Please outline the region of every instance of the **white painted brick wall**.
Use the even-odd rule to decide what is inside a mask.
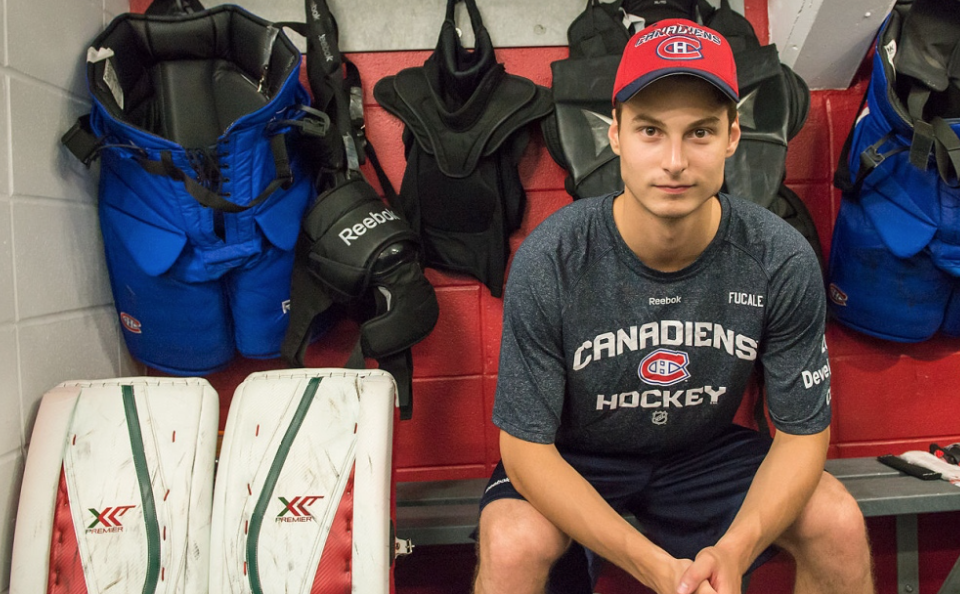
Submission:
[[[128,0],[4,0],[0,15],[0,204],[0,412],[0,594],[8,591],[12,541],[23,461],[41,395],[61,381],[135,375],[142,372],[125,351],[112,305],[96,213],[96,172],[87,171],[59,143],[59,138],[78,116],[88,110],[83,62],[87,43],[115,16],[128,9]]]
[[[13,256],[12,247],[13,243],[11,221],[11,203],[7,195],[0,194],[0,326],[12,324],[15,318]],[[7,170],[7,160],[0,160],[0,169]],[[0,139],[5,137],[0,135]]]
[[[340,32],[339,47],[346,52],[357,52],[432,49],[436,46],[441,26],[445,18],[447,0],[328,0],[328,4],[338,23]],[[514,0],[483,0],[478,6],[484,24],[495,47],[567,46],[567,30],[570,24],[586,7],[584,0],[552,0],[546,2],[518,2]],[[305,17],[303,0],[261,0],[227,1],[208,0],[202,3],[207,7],[222,4],[238,4],[255,14],[269,21],[302,21]],[[465,47],[472,47],[474,42],[471,24],[465,6],[460,4],[455,14]],[[294,33],[290,33],[291,39],[303,52],[306,40]],[[745,0],[730,0],[731,7],[742,14]],[[708,0],[717,7],[721,0]]]
[[[31,319],[46,315],[104,305],[112,303],[95,205],[65,203],[53,200],[19,199],[13,203],[13,225],[16,232],[16,253],[14,263],[17,279],[17,300],[20,319]]]
[[[22,472],[22,462],[19,453],[13,452],[0,457],[0,510],[0,533],[4,538],[3,548],[0,552],[0,576],[3,576],[3,588],[5,593],[9,583],[10,561],[10,543],[13,531],[15,512],[17,503]]]
[[[0,414],[0,453],[9,454],[18,451],[21,445],[23,427],[19,394],[19,386],[17,368],[18,361],[15,328],[11,325],[0,326],[0,377],[5,378],[0,384],[0,402],[4,403],[3,414]]]

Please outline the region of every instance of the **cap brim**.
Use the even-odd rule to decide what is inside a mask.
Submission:
[[[656,81],[666,77],[678,75],[691,75],[711,83],[719,89],[729,98],[735,102],[739,101],[738,94],[720,78],[708,72],[700,70],[681,67],[676,67],[657,70],[640,77],[624,87],[615,95],[616,100],[622,103],[627,101],[642,89]]]

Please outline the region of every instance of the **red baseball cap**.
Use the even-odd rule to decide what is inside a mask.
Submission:
[[[677,74],[687,74],[697,76],[712,83],[736,103],[739,99],[736,66],[732,51],[726,39],[714,30],[685,19],[669,19],[656,22],[635,34],[628,43],[621,58],[614,85],[613,99],[625,102],[644,87],[661,78]]]

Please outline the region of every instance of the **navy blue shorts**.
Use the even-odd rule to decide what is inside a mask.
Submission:
[[[678,453],[648,458],[563,452],[562,456],[583,476],[614,509],[621,513],[631,513],[637,518],[642,534],[675,557],[693,559],[702,548],[714,545],[725,532],[735,517],[757,470],[769,450],[771,439],[753,430],[732,425],[728,431],[700,447]],[[481,512],[488,503],[502,498],[523,499],[510,482],[501,462],[494,471],[480,502]],[[754,562],[751,571],[773,556],[777,549],[769,548]],[[589,551],[591,570],[597,565]]]

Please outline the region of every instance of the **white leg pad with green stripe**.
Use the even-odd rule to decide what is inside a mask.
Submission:
[[[215,390],[202,378],[134,378],[64,382],[43,396],[35,423],[25,468],[13,548],[10,591],[25,594],[75,591],[81,579],[88,594],[113,592],[183,594],[205,592],[208,579],[209,536],[219,404]]]
[[[393,546],[390,528],[392,441],[396,386],[391,375],[381,370],[296,369],[251,374],[235,391],[227,420],[216,479],[211,537],[210,593],[281,594],[339,593],[388,594]]]

